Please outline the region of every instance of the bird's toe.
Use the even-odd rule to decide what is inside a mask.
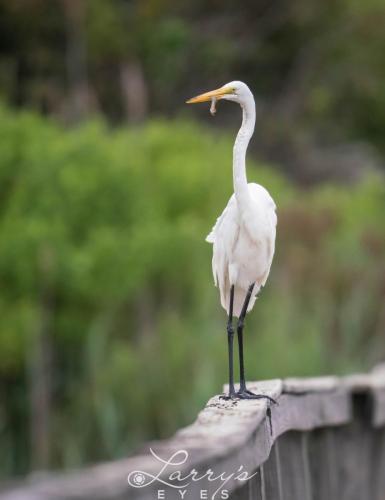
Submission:
[[[247,389],[243,389],[243,390],[238,391],[236,395],[239,399],[247,399],[252,400],[263,399],[267,399],[270,403],[274,404],[278,404],[276,400],[267,395],[263,394],[256,394],[252,392]]]

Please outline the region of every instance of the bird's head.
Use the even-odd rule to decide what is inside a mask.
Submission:
[[[240,81],[233,81],[228,83],[217,89],[201,94],[186,101],[186,102],[190,104],[204,102],[212,100],[221,100],[223,99],[235,102],[242,106],[246,106],[249,102],[253,100],[253,96],[248,86],[244,83]]]

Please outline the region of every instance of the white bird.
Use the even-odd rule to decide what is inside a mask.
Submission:
[[[235,141],[233,151],[233,175],[234,193],[205,241],[213,244],[213,255],[212,266],[215,284],[219,287],[221,304],[228,314],[227,328],[229,353],[229,393],[226,398],[252,399],[269,398],[263,395],[255,394],[247,390],[246,386],[243,357],[243,330],[246,313],[253,308],[259,291],[266,283],[274,256],[277,218],[276,213],[276,205],[267,190],[259,184],[247,182],[245,158],[247,148],[255,128],[255,103],[252,92],[244,82],[234,81],[219,88],[188,100],[187,104],[212,101],[211,113],[215,114],[215,101],[224,99],[238,103],[241,107],[243,116],[242,124]],[[234,388],[233,365],[233,316],[238,317],[237,329],[240,370],[240,388],[237,393]]]

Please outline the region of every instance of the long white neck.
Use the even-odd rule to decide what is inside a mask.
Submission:
[[[253,97],[251,96],[246,103],[241,105],[243,114],[242,124],[235,141],[233,151],[233,178],[234,190],[239,208],[242,210],[249,198],[249,193],[247,183],[246,168],[246,164],[245,160],[247,148],[254,131],[255,123],[255,103]]]

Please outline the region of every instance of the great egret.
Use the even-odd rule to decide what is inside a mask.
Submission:
[[[215,114],[215,101],[224,99],[238,103],[242,109],[243,117],[242,124],[235,141],[233,151],[233,175],[234,193],[205,241],[213,244],[213,255],[212,266],[215,284],[219,287],[221,304],[228,314],[227,330],[229,361],[229,391],[227,399],[249,399],[270,398],[261,394],[254,394],[246,388],[243,354],[243,333],[245,316],[253,307],[258,293],[267,281],[274,253],[277,221],[275,203],[266,189],[259,184],[247,183],[245,159],[247,148],[255,128],[255,102],[251,91],[245,83],[238,81],[233,81],[217,89],[190,99],[186,103],[196,103],[212,101],[211,113]],[[237,332],[239,350],[240,388],[236,393],[234,386],[233,363],[233,339],[234,335],[233,316],[238,317]]]

